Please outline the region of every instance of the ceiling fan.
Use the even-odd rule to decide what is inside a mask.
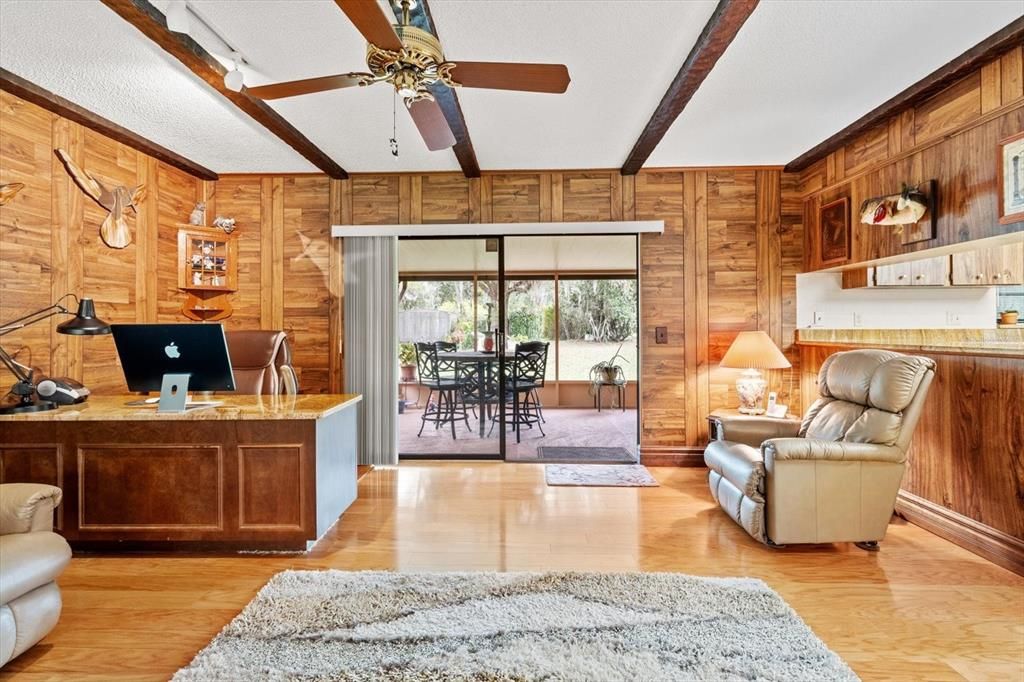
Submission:
[[[439,41],[433,34],[410,24],[411,0],[402,0],[402,19],[394,26],[375,0],[334,0],[368,42],[366,56],[368,72],[355,72],[298,80],[247,88],[249,94],[262,99],[276,99],[356,86],[366,86],[381,82],[390,83],[404,100],[409,112],[429,150],[433,151],[453,146],[455,139],[440,107],[429,90],[430,86],[466,87],[564,94],[570,81],[567,66],[558,64],[446,61]]]

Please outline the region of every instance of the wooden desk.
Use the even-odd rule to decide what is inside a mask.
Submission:
[[[138,396],[92,396],[87,403],[41,413],[0,416],[0,482],[40,482],[60,486],[65,495],[56,515],[57,528],[74,547],[112,549],[304,549],[323,534],[356,498],[357,434],[357,395],[252,396],[232,395],[218,397],[223,405],[181,414],[161,414],[153,407],[128,407],[124,403]]]

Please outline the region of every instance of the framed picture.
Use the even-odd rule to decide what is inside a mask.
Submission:
[[[851,241],[849,214],[849,199],[844,197],[822,206],[819,213],[819,258],[822,265],[844,262],[850,259]]]
[[[1024,221],[1024,131],[999,142],[997,152],[999,196],[999,223],[1006,224]]]

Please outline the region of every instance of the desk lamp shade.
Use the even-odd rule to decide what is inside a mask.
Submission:
[[[77,313],[74,317],[57,325],[56,329],[58,333],[70,335],[98,335],[111,333],[110,325],[96,316],[95,306],[93,300],[89,298],[81,298],[79,302]]]
[[[745,370],[736,381],[736,388],[740,401],[739,412],[747,414],[760,414],[765,411],[761,406],[767,384],[759,370],[764,369],[782,369],[791,367],[790,363],[769,336],[764,331],[746,331],[740,332],[721,361],[720,366]]]

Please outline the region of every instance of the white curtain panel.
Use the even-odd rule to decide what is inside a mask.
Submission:
[[[398,362],[397,357],[398,251],[396,237],[345,237],[344,242],[344,359],[344,378],[346,392],[362,394],[363,399],[359,407],[359,463],[375,465],[396,465],[398,460],[397,443]]]

